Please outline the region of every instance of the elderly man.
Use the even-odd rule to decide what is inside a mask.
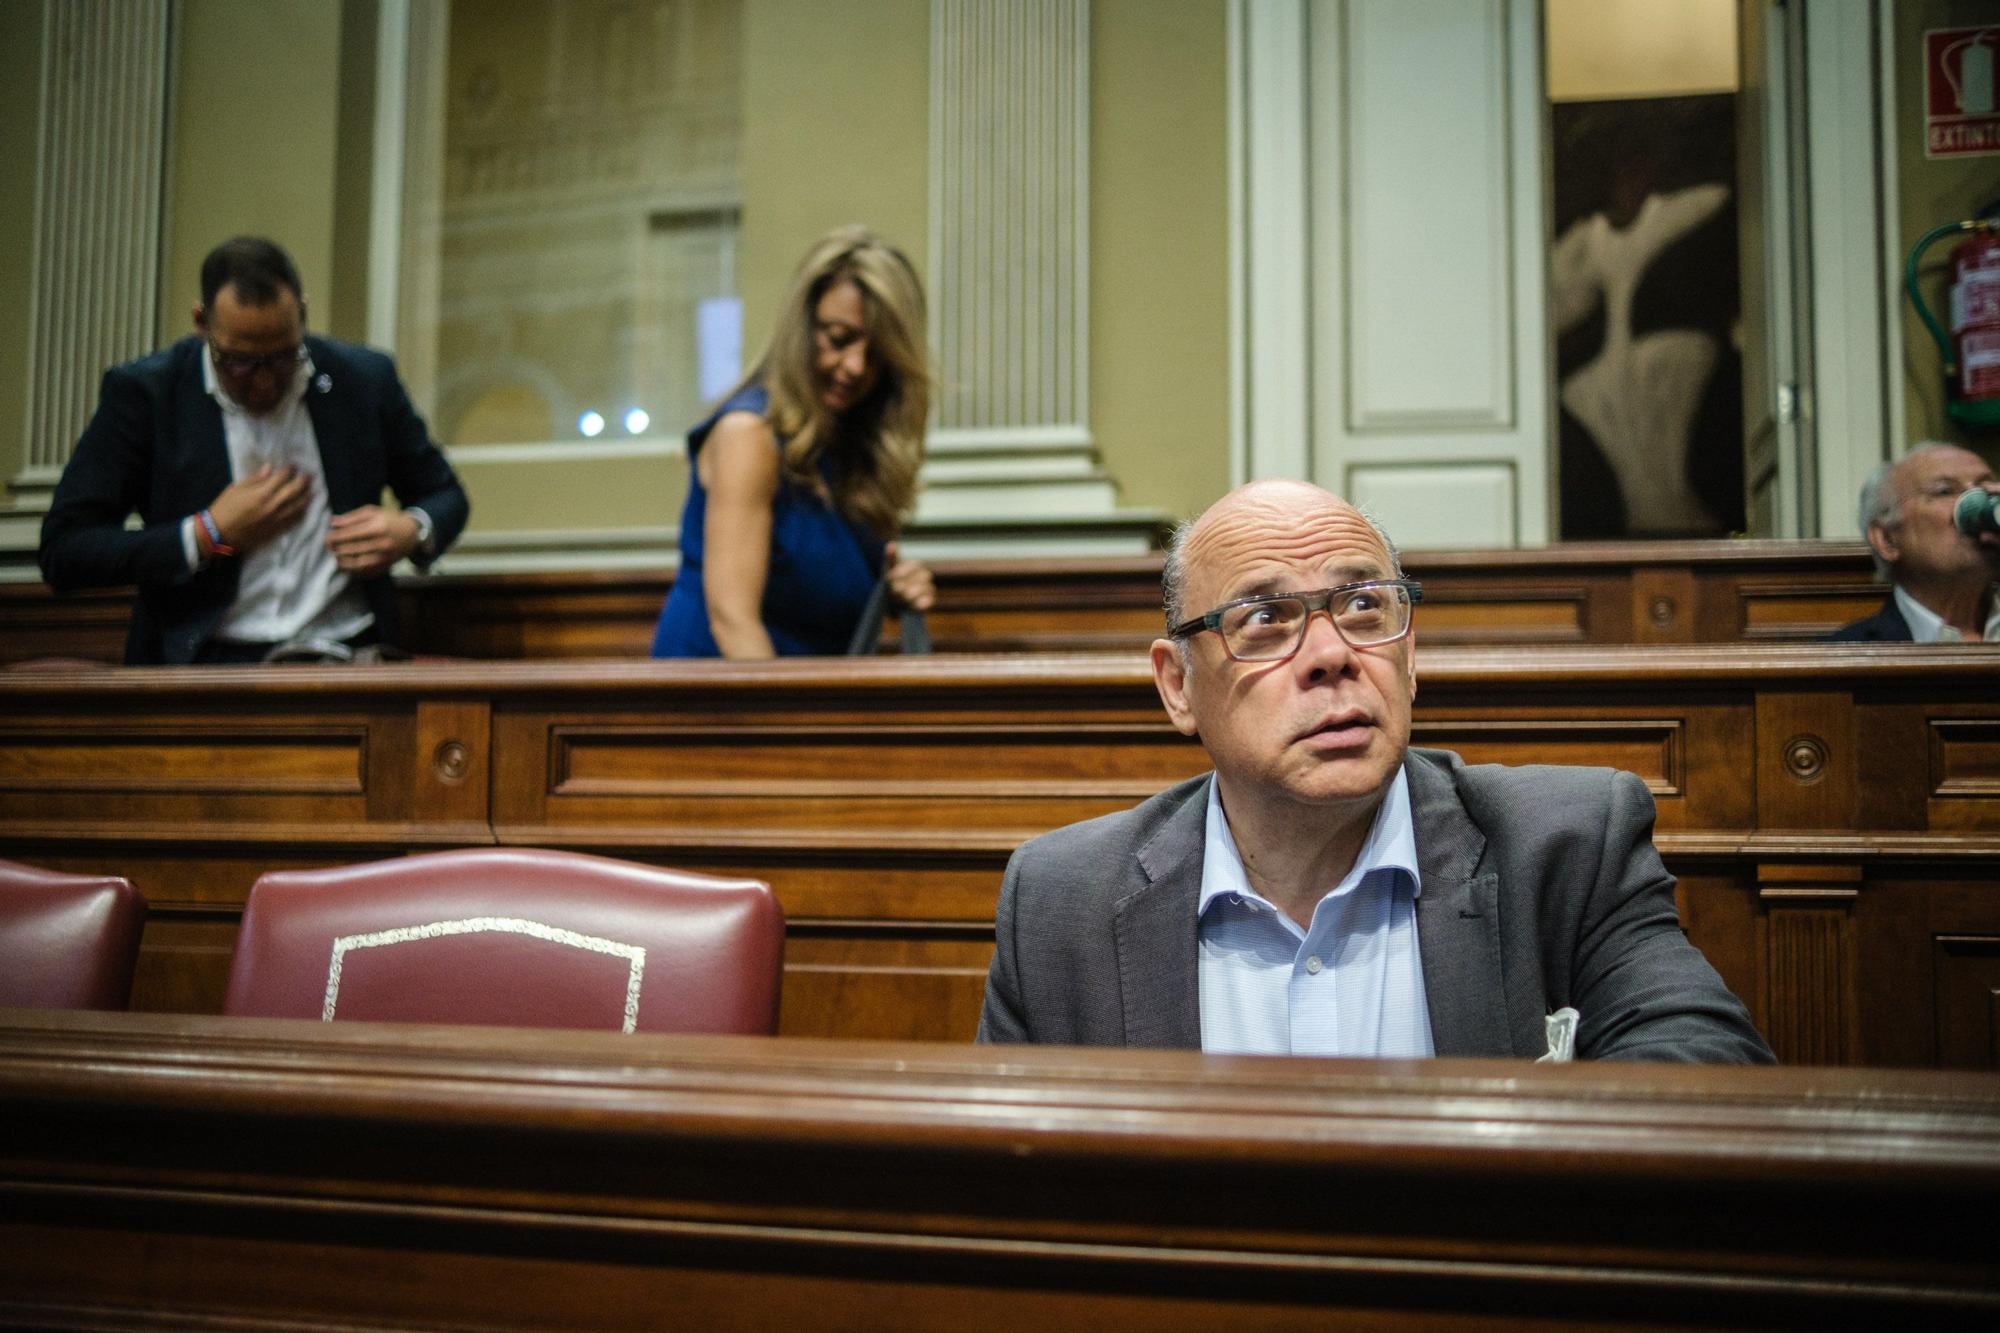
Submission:
[[[1927,642],[2000,641],[2000,599],[1994,586],[2000,579],[2000,535],[1985,533],[1975,540],[1954,526],[1954,505],[1966,491],[1977,488],[2000,492],[2000,480],[1979,455],[1954,445],[1926,442],[1894,462],[1880,465],[1862,488],[1860,522],[1873,551],[1877,574],[1892,585],[1891,595],[1876,614],[1845,626],[1827,637],[1833,640]]]
[[[406,556],[425,564],[457,538],[469,515],[466,493],[414,410],[387,355],[304,332],[306,307],[296,268],[282,249],[266,240],[241,236],[218,247],[203,261],[194,337],[105,373],[98,406],[57,486],[43,529],[40,560],[44,578],[58,591],[97,586],[139,585],[124,656],[128,663],[254,662],[295,644],[340,657],[358,647],[394,641],[391,566]],[[378,504],[387,486],[402,504],[393,511]]]
[[[1415,680],[1410,612],[1419,595],[1378,527],[1339,498],[1306,483],[1268,480],[1235,490],[1176,536],[1164,577],[1169,635],[1152,646],[1154,679],[1172,724],[1202,741],[1215,769],[1126,811],[1055,831],[1019,848],[1005,875],[980,1033],[981,1040],[1180,1047],[1213,1051],[1368,1056],[1542,1056],[1572,1009],[1577,1056],[1751,1063],[1773,1058],[1741,1005],[1679,929],[1671,880],[1650,843],[1654,804],[1637,777],[1606,769],[1468,766],[1448,752],[1408,748]]]

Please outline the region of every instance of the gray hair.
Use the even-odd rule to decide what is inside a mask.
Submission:
[[[1169,633],[1189,617],[1183,602],[1186,571],[1185,548],[1188,540],[1199,520],[1198,515],[1176,524],[1168,542],[1162,567],[1162,595],[1166,629]],[[1380,521],[1368,511],[1358,506],[1350,506],[1362,517],[1382,544],[1389,557],[1391,578],[1401,579],[1404,575],[1399,550]],[[1191,666],[1186,639],[1176,643],[1184,669]]]
[[[1878,525],[1893,533],[1901,524],[1900,506],[1904,496],[1891,478],[1901,464],[1927,451],[1957,447],[1941,441],[1925,441],[1917,444],[1899,458],[1883,462],[1873,469],[1861,489],[1858,510],[1859,525],[1864,539],[1872,526]],[[1875,552],[1871,542],[1870,550],[1877,580],[1892,582],[1890,565]]]

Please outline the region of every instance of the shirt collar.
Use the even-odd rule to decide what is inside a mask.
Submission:
[[[1373,870],[1402,870],[1411,882],[1413,898],[1421,893],[1406,769],[1399,765],[1387,789],[1362,848],[1347,876],[1322,897],[1349,891]],[[1211,777],[1207,802],[1202,885],[1197,906],[1198,919],[1218,896],[1234,895],[1266,902],[1250,885],[1222,807],[1218,781]]]
[[[1898,585],[1892,588],[1893,597],[1911,631],[1913,641],[1923,643],[1962,641],[1956,631],[1950,630],[1941,617]],[[1989,613],[1982,630],[1982,637],[1988,641],[2000,640],[2000,585],[1996,585],[1988,599]]]
[[[204,337],[200,359],[204,392],[213,397],[224,412],[248,415],[245,409],[234,399],[220,382],[213,361],[213,348]],[[288,406],[301,399],[314,372],[310,351],[305,350],[285,393],[273,409]]]

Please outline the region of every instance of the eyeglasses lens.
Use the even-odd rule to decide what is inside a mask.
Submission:
[[[217,351],[215,357],[218,367],[228,373],[238,375],[247,375],[260,370],[284,371],[301,360],[302,348],[294,348],[286,351],[263,355],[254,355]]]
[[[1397,585],[1351,589],[1326,599],[1280,597],[1231,609],[1220,627],[1231,656],[1244,661],[1267,661],[1289,657],[1300,645],[1311,612],[1325,606],[1343,638],[1354,647],[1367,647],[1399,638],[1408,628],[1411,604],[1406,590]]]

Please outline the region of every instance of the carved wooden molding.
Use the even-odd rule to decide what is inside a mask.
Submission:
[[[1770,911],[1767,920],[1767,1001],[1764,1008],[1766,1036],[1781,1061],[1796,1064],[1841,1064],[1850,1057],[1851,1037],[1845,1019],[1845,998],[1853,985],[1846,963],[1848,914],[1842,910],[1788,908]]]
[[[2000,719],[1959,719],[1937,718],[1930,721],[1930,754],[1931,794],[1935,797],[1960,798],[2000,798]]]
[[[1829,757],[1829,750],[1825,741],[1816,735],[1802,734],[1789,738],[1782,747],[1783,767],[1787,776],[1802,785],[1814,783],[1824,777]]]
[[[1862,871],[1855,865],[1760,865],[1757,870],[1758,894],[1766,909],[1764,1033],[1782,1062],[1810,1064],[1841,1064],[1855,1057],[1855,1033],[1851,1019],[1856,1003],[1852,963],[1852,910],[1859,897]]]

